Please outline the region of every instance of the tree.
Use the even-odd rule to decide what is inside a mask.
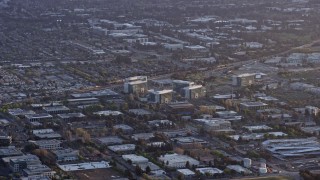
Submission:
[[[191,168],[190,163],[191,162],[187,161],[185,167],[186,165],[186,168],[190,169]]]
[[[135,173],[139,176],[140,176],[144,173],[143,172],[140,166],[137,165],[135,169]]]
[[[132,173],[128,170],[126,168],[125,173],[125,174],[129,179],[133,179],[133,177]]]
[[[151,169],[148,165],[145,170],[145,171],[148,175],[151,171]]]

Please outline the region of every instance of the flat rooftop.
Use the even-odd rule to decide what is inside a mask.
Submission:
[[[67,172],[70,171],[88,170],[95,169],[109,168],[111,167],[109,163],[110,162],[102,161],[100,162],[90,162],[84,163],[72,164],[68,164],[62,165],[58,164],[58,167],[62,170]]]

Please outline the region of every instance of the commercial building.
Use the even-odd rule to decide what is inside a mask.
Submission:
[[[42,114],[30,114],[25,116],[28,121],[31,122],[38,122],[50,120],[54,117],[49,114],[45,113],[40,113]]]
[[[112,127],[114,128],[112,129],[116,130],[120,130],[124,133],[127,134],[131,134],[134,130],[131,126],[124,124],[119,124]]]
[[[172,51],[183,50],[183,46],[184,48],[183,44],[164,44],[163,47],[167,50]]]
[[[171,103],[167,104],[167,111],[172,114],[187,115],[191,115],[195,112],[194,111],[195,108],[193,104],[186,102],[174,102],[176,103]]]
[[[62,170],[66,172],[73,171],[87,170],[96,169],[100,169],[109,168],[111,167],[109,163],[110,162],[102,161],[100,162],[88,162],[84,163],[70,164],[64,164],[62,165],[58,164],[58,167]]]
[[[254,111],[258,110],[265,109],[268,107],[268,104],[261,102],[243,102],[241,103],[240,104],[240,110],[243,111],[247,110],[249,111],[253,110]]]
[[[154,137],[154,133],[140,133],[136,134],[134,134],[132,135],[134,136],[130,137],[136,141],[141,140],[148,140]]]
[[[173,154],[167,154],[159,157],[159,160],[164,163],[167,167],[176,168],[185,168],[188,161],[190,166],[197,166],[201,163],[199,161],[190,157],[185,155]]]
[[[216,112],[217,115],[222,118],[225,118],[237,116],[237,112],[233,111],[220,111]]]
[[[176,138],[170,139],[179,145],[184,147],[189,146],[196,144],[206,145],[207,144],[207,140],[206,142],[205,140],[193,137],[180,137]]]
[[[179,94],[183,92],[183,88],[188,87],[190,87],[194,85],[194,82],[179,80],[174,80],[172,81],[173,91],[177,92],[175,93],[179,93]]]
[[[255,74],[247,73],[246,74],[236,75],[232,77],[232,85],[235,86],[247,86],[251,85],[255,83]]]
[[[198,124],[202,125],[202,126],[206,131],[213,132],[225,132],[234,131],[231,128],[231,122],[229,121],[223,120],[205,119],[194,119],[194,121]]]
[[[25,110],[18,108],[14,109],[8,109],[8,113],[13,116],[19,116],[21,117],[32,114],[35,114],[35,112],[31,110]]]
[[[61,148],[60,144],[61,146],[61,141],[59,140],[54,139],[50,140],[46,140],[33,141],[31,141],[41,149],[54,150],[59,149]]]
[[[107,146],[110,145],[122,144],[124,141],[123,139],[117,136],[107,136],[109,137],[105,137],[97,138],[97,140],[98,140],[100,144],[107,145]]]
[[[102,89],[104,90],[92,91],[84,93],[75,93],[70,95],[74,98],[91,98],[96,97],[94,98],[101,97],[109,99],[115,99],[120,97],[121,96],[117,93],[109,89]]]
[[[227,168],[228,169],[236,171],[238,173],[249,174],[253,173],[251,171],[239,165],[228,165]]]
[[[135,144],[124,144],[122,145],[118,145],[108,146],[108,150],[109,149],[114,152],[121,153],[127,153],[134,152],[136,147]]]
[[[72,148],[68,148],[66,149],[52,150],[52,152],[54,155],[57,162],[61,162],[74,161],[79,159],[78,154],[79,156],[79,152],[78,150],[70,149]]]
[[[192,179],[192,177],[194,177],[196,175],[195,172],[192,171],[188,169],[179,169],[177,170],[178,174],[179,174],[185,179]]]
[[[317,107],[311,106],[307,106],[305,107],[306,111],[308,111],[310,115],[312,115],[317,116],[320,111],[320,109]]]
[[[262,144],[265,149],[276,155],[280,156],[284,158],[293,157],[303,157],[313,155],[319,156],[320,154],[320,144],[317,140],[316,138],[305,138],[303,139],[284,139],[268,140],[263,142]]]
[[[195,99],[203,97],[206,95],[206,91],[205,87],[204,87],[201,85],[195,85],[191,86],[185,87],[183,89],[183,94],[186,99]]]
[[[7,135],[3,136],[0,136],[0,146],[9,146],[12,142],[12,137],[10,136],[5,136]]]
[[[21,150],[18,149],[14,146],[7,146],[9,147],[4,147],[0,148],[0,158],[14,156],[18,156],[22,155],[22,154]]]
[[[37,156],[29,154],[26,155],[18,156],[17,156],[10,158],[9,163],[9,168],[14,172],[19,172],[31,165],[36,165],[41,164],[41,162]]]
[[[208,175],[212,176],[218,174],[222,174],[223,172],[222,170],[215,168],[210,167],[207,167],[203,168],[196,168],[196,172],[197,170],[200,174],[204,175]]]
[[[124,160],[129,161],[129,159],[132,163],[133,164],[141,164],[148,163],[149,160],[146,158],[142,156],[139,156],[135,154],[128,154],[126,155],[122,155],[122,157]]]
[[[100,102],[98,98],[78,98],[76,99],[68,99],[67,101],[69,105],[90,105],[99,104],[99,102]]]
[[[29,165],[22,171],[23,176],[28,177],[30,179],[34,179],[39,178],[37,179],[48,178],[52,178],[55,174],[56,172],[51,170],[48,166],[40,164],[36,165]]]
[[[148,90],[147,80],[147,76],[137,76],[128,78],[125,79],[124,88],[124,93],[131,94],[146,94]]]
[[[166,103],[170,103],[172,100],[172,92],[174,91],[170,90],[159,90],[161,91],[150,90],[149,93],[149,101],[153,103],[157,103],[161,104]]]
[[[174,123],[172,121],[168,120],[151,120],[153,121],[148,121],[148,125],[152,127],[166,127],[174,125]]]
[[[51,114],[55,114],[66,113],[70,111],[70,109],[68,107],[64,106],[45,106],[47,107],[43,107],[43,110],[47,113]]]
[[[106,111],[102,111],[94,112],[93,114],[101,116],[111,116],[109,115],[116,116],[124,114],[119,111],[112,111],[108,110]]]
[[[57,116],[61,119],[65,121],[75,121],[83,119],[85,117],[86,117],[84,114],[80,113],[66,113],[64,114],[58,114]]]
[[[38,138],[41,139],[57,139],[61,138],[61,135],[60,134],[55,132],[51,129],[38,129],[36,130],[32,130],[33,135]]]

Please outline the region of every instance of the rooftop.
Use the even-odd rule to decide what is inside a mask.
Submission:
[[[182,174],[186,176],[190,176],[195,175],[195,172],[192,171],[188,169],[178,169],[177,171]]]
[[[109,162],[103,161],[99,162],[89,162],[85,163],[71,164],[59,165],[58,163],[58,166],[61,170],[66,171],[71,171],[86,170],[95,169],[110,168]]]
[[[135,150],[135,146],[136,148],[135,144],[124,144],[122,145],[118,145],[108,146],[109,149],[115,152],[127,151],[131,151]]]

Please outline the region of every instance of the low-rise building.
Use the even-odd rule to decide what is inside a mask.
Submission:
[[[261,102],[243,102],[241,103],[240,104],[240,110],[243,111],[247,110],[249,111],[253,110],[254,111],[258,110],[265,109],[268,107],[268,104]]]
[[[173,154],[167,154],[159,157],[159,160],[165,164],[165,166],[175,168],[182,168],[186,167],[187,162],[188,162],[190,166],[197,166],[201,163],[199,161],[190,157],[185,155]]]
[[[52,150],[52,152],[54,155],[57,162],[61,162],[74,161],[79,159],[78,154],[79,156],[79,151],[77,150],[72,149],[68,148],[66,149],[62,149]]]
[[[84,119],[82,118],[86,117],[84,114],[80,113],[66,113],[64,114],[58,114],[57,116],[61,119],[65,121],[74,121]]]
[[[179,174],[185,179],[190,179],[196,175],[195,172],[192,171],[188,169],[179,169],[177,170],[178,174]]]
[[[105,137],[97,138],[97,140],[98,140],[100,144],[107,145],[107,146],[110,145],[122,144],[124,141],[123,139],[117,136],[107,136],[109,137]]]
[[[12,142],[12,137],[11,136],[3,135],[1,136],[0,137],[0,146],[9,146]]]
[[[139,156],[135,154],[128,154],[126,155],[122,155],[122,158],[127,161],[131,161],[133,165],[134,164],[138,165],[141,164],[148,163],[149,160],[146,158],[142,156]]]
[[[194,111],[195,108],[193,104],[186,102],[174,102],[176,103],[171,103],[167,104],[167,112],[172,114],[187,115],[191,115],[195,112]]]
[[[136,147],[135,144],[124,144],[122,145],[118,145],[108,146],[108,150],[109,149],[114,152],[121,153],[127,153],[134,152]]]
[[[197,170],[200,174],[204,175],[208,176],[206,175],[212,176],[218,174],[222,174],[223,172],[222,170],[215,168],[210,167],[206,167],[204,168],[196,168],[196,172]]]
[[[228,169],[236,171],[238,173],[243,174],[241,173],[245,174],[249,174],[253,173],[249,170],[239,165],[228,165],[227,168]]]
[[[133,133],[134,129],[130,126],[125,124],[120,124],[113,126],[113,129],[119,131],[120,129],[123,133],[127,134],[129,134]]]
[[[31,122],[38,122],[50,120],[54,117],[49,114],[45,113],[40,113],[42,114],[30,114],[25,116],[28,121]]]
[[[148,140],[154,137],[154,133],[139,133],[137,134],[133,134],[133,136],[131,138],[137,141],[140,140]]]
[[[40,139],[57,139],[61,138],[61,135],[60,134],[55,132],[51,129],[39,129],[35,130],[32,130],[32,132],[34,136],[39,138]]]
[[[61,147],[61,141],[59,140],[54,139],[50,140],[45,140],[31,141],[41,149],[53,150],[60,149]]]
[[[48,178],[52,178],[55,174],[56,172],[51,170],[48,166],[40,164],[36,165],[29,165],[24,169],[23,170],[23,176],[25,176],[34,179],[39,178],[37,179]]]
[[[25,155],[19,156],[17,156],[10,158],[9,162],[9,166],[12,171],[15,172],[19,172],[31,165],[37,165],[41,164],[41,162],[37,156],[29,154]]]
[[[15,146],[10,146],[6,147],[0,148],[0,158],[14,156],[21,156],[22,154],[21,150],[17,149]]]
[[[46,113],[53,114],[57,114],[66,113],[70,111],[70,109],[68,107],[64,106],[45,106],[47,107],[43,107],[43,109]]]
[[[78,98],[76,99],[68,99],[67,102],[69,105],[90,105],[99,104],[100,102],[98,98]]]
[[[176,142],[178,145],[183,146],[188,146],[196,144],[206,145],[207,144],[207,140],[206,142],[205,140],[193,137],[180,137],[176,138],[173,138],[172,141]]]

